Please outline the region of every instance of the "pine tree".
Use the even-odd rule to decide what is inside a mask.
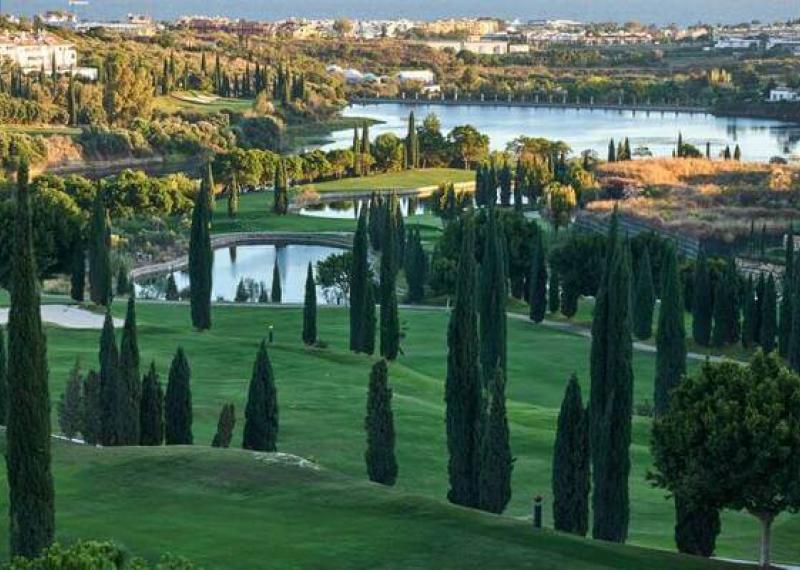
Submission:
[[[155,368],[155,363],[151,362],[148,372],[143,377],[142,394],[140,406],[140,446],[161,446],[164,440],[164,393]]]
[[[165,411],[165,444],[170,445],[191,445],[193,441],[192,426],[193,421],[191,384],[191,373],[188,361],[182,347],[178,347],[170,368],[164,405]]]
[[[238,212],[240,192],[238,181],[235,172],[232,176],[231,182],[228,188],[227,210],[229,218],[236,218]]]
[[[32,236],[28,164],[24,160],[18,168],[10,275],[10,305],[8,321],[8,406],[5,455],[7,467],[10,551],[11,556],[35,557],[52,543],[55,528],[54,511],[54,493],[51,466],[50,437],[50,403],[46,354],[46,343],[41,324],[39,284],[37,278]]]
[[[86,443],[91,445],[95,445],[102,442],[102,389],[100,377],[94,370],[90,370],[85,379],[83,387],[84,416],[83,423],[84,431],[83,435]]]
[[[393,414],[391,405],[392,391],[388,384],[388,372],[386,360],[382,359],[373,365],[370,375],[366,410],[365,427],[367,438],[367,448],[365,454],[365,458],[368,476],[371,481],[389,486],[394,485],[397,477],[398,467],[394,452],[395,442],[395,436]]]
[[[119,383],[120,395],[123,400],[119,410],[121,414],[120,423],[122,430],[120,444],[125,445],[137,445],[140,440],[140,410],[141,392],[140,359],[138,344],[135,308],[135,298],[132,294],[128,300],[126,317],[120,343],[119,366]]]
[[[777,305],[777,296],[775,280],[771,273],[766,282],[765,296],[762,308],[759,339],[762,347],[765,353],[772,352],[776,348],[775,343],[775,339],[777,331],[777,319],[776,315]]]
[[[7,369],[6,345],[2,327],[0,327],[0,425],[4,426],[7,425],[8,404],[9,392]]]
[[[692,309],[692,329],[694,341],[701,346],[709,346],[711,338],[713,305],[712,289],[709,269],[706,255],[702,250],[696,262],[694,274]]]
[[[662,282],[661,300],[656,337],[656,362],[654,404],[655,415],[659,416],[667,411],[671,390],[677,386],[686,372],[686,353],[685,328],[678,261],[674,246],[670,246],[664,255],[661,266]]]
[[[585,536],[588,530],[590,471],[588,417],[583,405],[580,386],[577,377],[573,374],[568,383],[559,413],[556,436],[553,453],[552,485],[553,493],[553,521],[555,530]]]
[[[119,363],[119,355],[115,335],[113,319],[109,309],[105,315],[104,323],[100,339],[99,357],[101,394],[101,443],[105,446],[121,445],[121,420],[122,412],[120,408],[123,401],[122,391],[120,386]]]
[[[633,331],[635,336],[641,340],[647,340],[652,336],[653,318],[655,302],[655,292],[652,275],[652,271],[648,247],[644,247],[639,264],[638,271],[635,276],[636,280],[635,287],[633,293],[632,307],[633,311]]]
[[[462,240],[457,271],[455,299],[448,326],[448,352],[445,391],[447,444],[449,456],[448,468],[449,482],[448,501],[467,507],[477,507],[480,469],[481,413],[483,401],[479,359],[477,304],[476,299],[477,271],[475,261],[475,232],[472,217],[466,217],[462,223]]]
[[[532,249],[531,272],[529,280],[529,316],[532,321],[539,323],[543,321],[547,310],[547,252],[544,243],[541,231],[536,231],[534,239],[534,245]]]
[[[84,301],[84,296],[86,273],[85,252],[84,252],[82,240],[76,239],[73,246],[73,254],[71,267],[70,288],[70,297],[75,301],[81,303]]]
[[[367,289],[372,286],[369,282],[369,273],[367,221],[367,207],[362,205],[360,213],[356,232],[353,241],[353,262],[350,274],[350,305],[349,310],[350,328],[349,347],[352,352],[364,352],[364,333]]]
[[[559,276],[555,268],[551,266],[549,275],[550,277],[548,287],[548,308],[551,313],[557,313],[560,308],[560,289]]]
[[[92,212],[89,228],[89,270],[90,298],[94,304],[106,306],[111,302],[111,277],[110,258],[111,236],[108,221],[108,217],[102,191],[98,190]]]
[[[248,397],[245,412],[245,421],[243,437],[243,448],[258,451],[276,452],[279,423],[277,393],[273,371],[268,355],[266,342],[262,340],[254,365],[248,392]]]
[[[235,426],[235,409],[233,403],[228,403],[223,405],[219,416],[217,430],[212,441],[211,446],[221,448],[229,448],[233,437],[233,433]]]
[[[70,439],[74,438],[78,434],[84,432],[83,423],[85,415],[83,407],[83,395],[82,391],[83,383],[83,379],[80,372],[80,365],[77,359],[70,373],[65,389],[60,398],[58,404],[58,416],[59,426],[63,435]]]
[[[489,396],[488,407],[488,416],[481,441],[479,485],[479,509],[498,514],[503,512],[511,497],[511,477],[514,460],[510,447],[510,441],[506,410],[505,377],[503,369],[498,366],[488,387]]]
[[[317,340],[317,309],[316,286],[314,278],[313,269],[309,261],[305,289],[305,295],[303,311],[303,322],[302,339],[305,345],[314,345]]]
[[[194,327],[199,330],[205,330],[211,328],[211,303],[213,252],[211,248],[210,235],[211,214],[209,208],[209,191],[212,183],[210,180],[211,172],[209,164],[207,171],[206,178],[202,184],[195,200],[192,216],[189,250],[189,264],[191,319]]]
[[[382,244],[380,292],[380,355],[390,361],[397,358],[399,350],[400,333],[396,291],[396,249],[395,245],[396,233],[396,197],[393,193],[387,206]]]
[[[274,262],[273,271],[272,281],[271,286],[271,293],[270,297],[272,303],[281,303],[282,297],[281,277],[280,270],[277,257],[277,250],[276,253],[276,258]]]
[[[504,235],[497,219],[495,208],[489,208],[485,231],[480,271],[479,306],[480,322],[480,357],[483,382],[489,382],[494,376],[496,367],[506,370],[506,313],[505,306],[507,295],[506,284]]]
[[[629,449],[631,440],[632,396],[633,375],[632,364],[632,341],[630,327],[630,258],[627,244],[621,244],[617,235],[617,215],[615,210],[610,228],[605,268],[596,298],[592,328],[591,358],[590,362],[591,384],[589,414],[593,481],[592,488],[593,538],[617,542],[626,541],[629,516],[628,478],[630,471]]]

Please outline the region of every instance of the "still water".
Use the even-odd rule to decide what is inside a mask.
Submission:
[[[373,138],[385,132],[391,132],[401,137],[405,137],[409,111],[414,111],[419,125],[428,113],[435,113],[441,122],[442,131],[445,135],[455,126],[470,124],[489,136],[492,150],[503,150],[509,142],[521,135],[566,141],[575,153],[592,149],[602,158],[606,158],[609,139],[621,140],[628,136],[633,150],[646,149],[655,156],[670,156],[677,142],[678,132],[682,133],[684,141],[695,145],[704,153],[706,142],[711,142],[712,155],[717,155],[727,146],[740,145],[745,160],[767,161],[774,156],[800,159],[800,126],[773,120],[719,117],[708,114],[668,113],[520,107],[501,105],[494,106],[409,104],[357,104],[344,109],[344,115],[377,119],[384,122],[370,127],[370,133]],[[352,130],[333,132],[331,142],[324,149],[349,147],[352,143]]]
[[[304,299],[305,285],[308,263],[315,267],[317,262],[322,260],[333,254],[339,254],[346,250],[327,246],[301,245],[246,245],[229,248],[221,248],[214,251],[212,300],[234,301],[238,284],[242,280],[254,286],[256,290],[253,301],[257,298],[258,287],[263,284],[269,293],[272,285],[273,265],[276,259],[280,270],[283,303],[302,303]],[[137,296],[163,299],[166,283],[166,275],[137,285]],[[187,271],[181,270],[174,273],[177,286],[179,291],[189,287],[189,277]],[[317,291],[317,299],[320,304],[329,302],[328,295],[318,286]]]

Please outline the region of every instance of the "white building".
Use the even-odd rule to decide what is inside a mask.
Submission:
[[[714,44],[714,49],[725,49],[744,50],[758,47],[760,43],[759,38],[732,36],[722,36]]]
[[[508,53],[508,49],[509,45],[507,41],[470,41],[448,40],[431,40],[424,43],[429,47],[442,51],[446,49],[450,49],[456,52],[467,51],[477,54],[484,55],[500,55]]]
[[[74,45],[54,35],[46,33],[33,34],[24,32],[0,34],[0,59],[9,60],[20,67],[24,73],[39,71],[43,69],[47,72],[52,72],[54,64],[56,72],[65,73],[77,67],[77,53]]]
[[[419,82],[428,85],[435,83],[435,75],[433,71],[429,70],[404,70],[397,73],[397,78],[401,83],[410,82]]]
[[[778,87],[770,91],[769,100],[771,102],[796,102],[800,101],[800,91],[786,87]]]

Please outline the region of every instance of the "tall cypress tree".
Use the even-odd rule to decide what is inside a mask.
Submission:
[[[353,241],[353,260],[350,275],[350,305],[349,309],[350,327],[350,334],[349,347],[352,352],[364,352],[364,335],[367,288],[371,286],[369,282],[369,274],[367,220],[367,208],[364,204],[360,210],[357,228]]]
[[[94,203],[89,228],[89,268],[90,298],[94,304],[106,306],[110,303],[112,295],[110,257],[111,237],[104,197],[102,192],[99,188]]]
[[[362,159],[361,152],[361,142],[358,133],[358,128],[354,126],[353,137],[353,142],[352,146],[353,160],[352,168],[353,176],[357,177],[361,176]]]
[[[248,395],[245,413],[245,422],[243,436],[243,448],[258,451],[276,452],[279,423],[277,393],[273,371],[268,355],[266,342],[262,340],[254,364],[248,391]]]
[[[390,486],[396,482],[398,467],[394,452],[395,442],[395,436],[393,414],[391,405],[392,391],[388,384],[388,370],[386,360],[382,359],[373,365],[370,375],[366,410],[365,427],[367,438],[367,446],[365,457],[368,476],[371,481]]]
[[[790,367],[796,372],[800,372],[800,282],[800,271],[795,270],[792,279],[792,286],[790,290],[792,297],[792,316],[787,359]]]
[[[395,245],[396,233],[396,197],[393,193],[387,206],[384,231],[382,241],[381,274],[380,288],[381,292],[380,307],[380,355],[389,360],[393,360],[397,357],[399,350],[399,322],[396,291],[396,249]]]
[[[371,152],[369,134],[369,122],[364,122],[363,126],[361,144],[361,156],[362,164],[361,171],[362,175],[368,176],[370,172]]]
[[[37,556],[52,543],[55,528],[54,511],[54,492],[51,468],[50,435],[50,403],[45,338],[41,327],[39,285],[37,281],[31,222],[28,163],[24,160],[18,169],[10,279],[10,304],[8,326],[8,402],[6,444],[6,459],[9,495],[9,525],[10,555],[31,558]]]
[[[712,324],[713,302],[712,288],[707,258],[705,252],[701,251],[696,262],[693,279],[692,322],[692,329],[694,341],[701,346],[709,346],[711,340]]]
[[[140,360],[135,310],[135,295],[129,295],[126,317],[120,344],[119,367],[119,385],[122,402],[120,409],[121,440],[120,445],[138,445],[140,440],[140,411],[141,391]]]
[[[188,361],[182,347],[178,347],[170,368],[165,399],[165,444],[170,445],[191,445],[193,441],[192,425],[193,419],[191,385],[191,373]]]
[[[754,290],[752,276],[750,275],[745,283],[742,301],[742,312],[743,316],[741,340],[743,348],[747,349],[752,347],[757,337],[755,328],[759,320],[756,314],[757,307],[754,296]]]
[[[642,340],[648,340],[652,335],[653,317],[655,302],[655,290],[653,282],[652,271],[650,257],[648,248],[645,246],[643,251],[636,275],[636,281],[633,293],[633,300],[632,304],[633,312],[633,331],[635,336]]]
[[[560,285],[558,272],[551,266],[550,268],[548,290],[548,308],[551,313],[555,313],[558,312],[561,306]]]
[[[155,363],[151,362],[148,372],[144,375],[142,387],[142,394],[140,408],[140,446],[161,446],[164,440],[164,393],[155,368]]]
[[[506,370],[506,318],[505,303],[507,298],[503,231],[498,222],[495,208],[489,208],[483,243],[482,261],[480,268],[480,294],[479,301],[480,323],[480,339],[481,345],[480,356],[483,382],[491,380],[497,367]]]
[[[730,259],[724,271],[717,280],[714,297],[712,341],[715,346],[724,346],[736,342],[739,338],[739,310],[737,300],[737,289],[738,277],[734,261]]]
[[[84,430],[83,434],[85,442],[90,445],[95,445],[102,442],[102,388],[99,375],[93,370],[90,370],[84,380],[83,392],[84,412],[83,426]]]
[[[273,211],[277,214],[282,215],[288,213],[288,180],[286,166],[284,160],[280,159],[277,164],[274,176],[274,192]]]
[[[2,327],[0,327],[0,425],[4,426],[7,425],[8,403],[9,393],[7,367],[6,346]]]
[[[371,280],[372,279],[368,279],[365,301],[363,322],[362,345],[362,352],[371,355],[375,352],[376,319],[375,298],[375,287]]]
[[[408,303],[417,303],[422,301],[425,293],[424,289],[427,276],[427,256],[422,245],[420,234],[418,229],[413,229],[409,231],[409,237],[404,258],[405,272],[406,279],[408,286],[408,291],[406,299]]]
[[[475,237],[474,222],[470,216],[462,221],[462,240],[457,272],[455,300],[448,327],[448,352],[445,391],[447,444],[449,456],[448,467],[449,483],[448,500],[453,503],[469,507],[478,507],[480,460],[481,424],[483,401],[479,362],[478,323],[476,296],[477,274],[475,259]]]
[[[113,319],[109,310],[107,309],[100,339],[99,358],[101,394],[101,443],[105,446],[121,445],[123,436],[121,425],[123,412],[120,405],[125,401],[123,397],[124,393],[120,385],[119,362],[119,355],[115,335]]]
[[[479,483],[479,509],[498,514],[502,513],[511,497],[511,477],[514,459],[510,447],[510,439],[506,412],[505,377],[503,369],[498,366],[495,370],[493,378],[488,387],[489,398],[488,405],[488,416],[482,436],[481,445]]]
[[[240,193],[240,189],[235,172],[232,176],[231,182],[228,188],[227,210],[229,218],[235,218],[238,212]]]
[[[777,297],[776,286],[774,277],[771,273],[766,281],[765,294],[762,306],[760,335],[760,343],[765,353],[772,352],[775,348],[775,339],[777,331],[777,318],[776,314],[777,308]]]
[[[276,252],[276,256],[273,267],[273,273],[271,287],[271,293],[270,297],[272,303],[281,303],[282,297],[281,275],[277,257],[277,250]]]
[[[312,345],[316,343],[317,339],[317,309],[316,286],[311,263],[309,261],[307,272],[307,277],[305,285],[305,295],[303,311],[303,322],[302,339],[305,345]]]
[[[419,146],[417,130],[415,124],[415,117],[413,111],[409,115],[407,136],[405,142],[405,147],[406,169],[414,169],[419,167]]]
[[[632,367],[632,341],[630,327],[630,259],[627,244],[621,244],[617,235],[618,222],[616,210],[613,215],[609,235],[606,263],[596,299],[592,329],[591,360],[591,387],[589,412],[593,483],[592,488],[593,538],[621,543],[626,540],[629,518],[628,480],[630,469],[629,450],[631,439],[632,399],[633,372]]]
[[[189,253],[190,300],[192,325],[197,329],[204,330],[211,328],[211,301],[213,254],[210,241],[210,229],[211,217],[209,208],[210,164],[205,178],[196,197],[192,214]]]
[[[85,254],[83,242],[80,238],[76,238],[73,244],[70,283],[70,297],[75,301],[80,303],[84,301],[84,297],[86,274],[86,267]]]
[[[211,447],[229,448],[231,443],[235,426],[235,408],[233,403],[228,403],[223,405],[218,420],[217,430],[212,440]]]
[[[671,390],[677,386],[686,372],[686,352],[685,327],[681,294],[681,286],[676,252],[674,246],[670,246],[665,252],[661,266],[662,280],[661,302],[656,337],[656,369],[655,376],[654,409],[656,416],[665,413],[668,407]]]
[[[534,241],[534,245],[532,249],[531,272],[529,283],[529,304],[530,308],[529,315],[530,319],[537,323],[543,322],[547,308],[547,253],[541,231],[536,230]]]
[[[553,497],[553,522],[556,530],[585,536],[588,530],[590,471],[588,418],[583,405],[580,386],[577,377],[573,374],[568,382],[558,417],[557,429],[553,455],[552,481]]]

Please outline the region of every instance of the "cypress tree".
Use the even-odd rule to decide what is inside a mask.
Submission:
[[[480,277],[479,311],[480,315],[480,356],[482,375],[484,382],[491,380],[497,367],[506,370],[506,318],[505,303],[507,298],[503,231],[498,222],[495,208],[489,208],[485,230]]]
[[[12,247],[10,282],[10,305],[8,321],[8,403],[5,453],[9,494],[9,534],[11,555],[32,558],[37,556],[52,543],[55,528],[54,511],[54,492],[51,468],[50,435],[50,403],[46,354],[46,343],[41,324],[39,283],[37,282],[31,223],[28,164],[24,160],[18,169]]]
[[[694,341],[701,346],[709,346],[711,340],[713,307],[710,274],[706,255],[702,250],[695,265],[694,276],[692,310],[692,329]]]
[[[192,427],[193,419],[191,386],[190,388],[191,374],[189,364],[182,347],[178,347],[170,368],[164,405],[165,409],[165,444],[170,445],[191,445],[193,441]]]
[[[408,129],[405,144],[406,149],[405,153],[406,161],[406,169],[414,169],[419,167],[419,147],[417,130],[415,124],[415,117],[413,111],[409,114],[408,125]]]
[[[288,199],[287,188],[288,184],[286,166],[284,161],[282,158],[276,166],[274,177],[274,191],[273,210],[275,214],[282,215],[288,213]]]
[[[511,497],[511,477],[514,460],[510,449],[509,432],[506,413],[505,376],[503,369],[498,366],[488,387],[489,396],[488,407],[488,416],[481,442],[479,485],[479,509],[498,514],[503,512]]]
[[[90,298],[94,304],[106,306],[111,302],[111,279],[110,256],[111,237],[106,208],[102,191],[98,189],[94,203],[89,228],[89,270]]]
[[[779,311],[780,316],[779,320],[778,341],[779,355],[784,358],[788,357],[792,325],[792,293],[794,269],[794,233],[793,226],[790,226],[786,238],[785,269],[782,281],[782,287]]]
[[[445,391],[447,444],[449,456],[448,467],[449,482],[448,501],[467,507],[477,507],[480,469],[481,413],[483,402],[479,362],[478,325],[476,298],[477,273],[475,261],[475,232],[472,217],[466,217],[462,223],[462,240],[457,271],[456,292],[448,327],[448,349]]]
[[[119,367],[119,381],[120,395],[122,399],[120,424],[122,428],[120,443],[124,445],[137,445],[140,440],[140,409],[141,393],[140,358],[138,344],[135,308],[135,298],[132,294],[128,300],[126,317],[120,344]]]
[[[117,274],[116,289],[116,293],[121,296],[129,293],[132,289],[132,284],[129,277],[126,269],[124,266],[120,266]]]
[[[305,284],[305,295],[303,311],[303,322],[302,339],[305,345],[312,345],[316,343],[317,339],[317,309],[316,286],[311,263],[309,262],[308,266],[306,283]]]
[[[167,279],[165,294],[165,299],[169,301],[175,301],[179,300],[179,294],[176,283],[175,278],[173,273],[170,273]]]
[[[652,275],[652,271],[648,247],[644,247],[636,276],[636,281],[633,293],[633,300],[632,304],[633,312],[633,331],[636,337],[642,340],[648,340],[652,335],[653,317],[655,302],[655,292]]]
[[[531,272],[529,283],[529,316],[532,321],[539,323],[543,321],[547,310],[547,254],[541,231],[536,231],[534,239],[534,245],[532,249]]]
[[[352,150],[353,154],[353,164],[352,166],[353,176],[357,177],[361,176],[362,157],[361,154],[361,144],[360,139],[358,135],[358,131],[357,127],[354,128]]]
[[[235,218],[238,212],[240,193],[240,189],[235,172],[232,176],[231,182],[228,188],[227,213],[230,218]]]
[[[368,280],[365,301],[363,323],[362,351],[366,354],[372,355],[375,350],[376,309],[375,308],[375,287],[371,280]]]
[[[592,329],[591,360],[591,385],[589,413],[593,481],[592,488],[593,538],[617,542],[626,541],[629,516],[628,480],[630,469],[629,449],[631,440],[632,397],[633,372],[632,367],[632,341],[630,327],[630,259],[627,245],[620,244],[617,234],[617,215],[615,210],[610,228],[606,263],[596,299]]]
[[[613,137],[609,142],[608,149],[608,154],[607,158],[608,162],[616,162],[616,148]]]
[[[777,306],[777,296],[775,280],[771,273],[766,282],[765,294],[764,301],[762,305],[760,337],[760,343],[765,353],[772,352],[775,348],[775,339],[777,331],[777,319],[776,314]]]
[[[548,308],[551,313],[555,313],[559,311],[560,307],[560,290],[559,275],[553,266],[550,267],[548,290]]]
[[[120,385],[119,362],[119,355],[115,335],[113,319],[110,310],[106,310],[103,328],[101,332],[99,354],[101,394],[101,419],[102,429],[100,441],[105,446],[121,445],[122,437],[122,430],[121,425],[123,412],[121,408],[124,393]]]
[[[585,536],[588,530],[590,471],[588,417],[583,405],[580,386],[577,377],[573,374],[568,383],[559,413],[553,456],[552,481],[553,497],[553,520],[555,530]]]
[[[350,335],[349,346],[351,351],[358,352],[364,352],[364,333],[366,313],[366,303],[367,289],[372,286],[369,282],[369,274],[367,222],[367,206],[362,206],[359,215],[357,228],[353,242],[353,260],[350,275],[350,305],[349,309],[350,329]]]
[[[274,376],[270,361],[268,356],[266,342],[262,340],[255,361],[248,391],[248,397],[245,412],[245,421],[243,437],[243,448],[258,451],[276,452],[279,423],[277,393]]]
[[[83,408],[83,395],[82,391],[83,383],[83,379],[80,372],[80,365],[77,359],[71,371],[64,391],[61,395],[57,407],[59,426],[63,435],[70,439],[74,438],[78,434],[83,432],[83,421],[85,416]]]
[[[788,350],[788,361],[790,368],[796,372],[800,372],[800,283],[797,282],[800,280],[800,271],[795,270],[792,279],[792,286],[790,290],[792,297],[792,312],[791,327]]]
[[[196,197],[192,214],[188,264],[189,265],[191,318],[194,327],[199,330],[205,330],[211,328],[211,301],[213,254],[210,241],[210,227],[211,219],[209,207],[210,169],[209,165],[205,181],[201,184],[200,189]]]
[[[4,426],[7,425],[8,402],[9,394],[7,367],[6,346],[2,327],[0,327],[0,425]]]
[[[367,448],[365,454],[365,458],[368,476],[371,481],[389,486],[394,485],[397,477],[398,467],[394,452],[395,442],[395,436],[393,414],[391,405],[392,391],[388,384],[388,372],[386,360],[382,359],[373,365],[370,375],[366,410],[365,427],[367,438]]]
[[[363,125],[361,147],[362,165],[361,169],[362,171],[362,175],[368,176],[370,172],[370,166],[371,152],[369,136],[369,125],[366,121]]]
[[[654,404],[654,411],[657,416],[667,412],[671,390],[677,386],[686,372],[686,353],[685,328],[681,295],[681,287],[677,257],[674,246],[670,246],[664,255],[661,267],[662,279],[661,301],[656,338],[656,362]]]
[[[745,349],[751,348],[755,342],[756,336],[755,327],[758,321],[756,313],[756,305],[754,297],[754,290],[752,277],[750,274],[746,282],[742,300],[743,314],[742,333],[741,337],[742,345]]]
[[[235,426],[235,409],[233,403],[228,403],[223,405],[219,416],[217,430],[212,441],[211,446],[221,448],[229,448],[231,443]]]
[[[270,295],[272,303],[281,303],[282,297],[281,276],[276,251],[276,258],[274,262],[271,289],[271,295]]]
[[[155,363],[151,362],[148,372],[144,375],[142,387],[142,394],[140,408],[140,445],[147,446],[161,446],[164,440],[164,393],[155,368]]]
[[[764,307],[763,307],[766,296],[767,281],[764,273],[762,271],[759,276],[756,286],[755,305],[755,319],[754,324],[755,334],[754,339],[756,343],[760,344],[761,336],[761,322],[764,311]]]
[[[418,229],[412,229],[409,233],[409,237],[405,257],[405,273],[408,286],[408,291],[406,300],[410,303],[416,303],[421,302],[424,298],[424,289],[427,276],[427,256],[422,245],[420,234]]]
[[[381,295],[380,304],[380,355],[389,360],[393,360],[397,357],[399,350],[399,323],[396,293],[396,262],[395,258],[396,252],[395,242],[396,236],[396,210],[394,206],[396,202],[396,197],[393,193],[387,206],[382,246],[380,291]]]
[[[83,247],[82,239],[76,239],[73,246],[73,254],[71,267],[70,288],[70,297],[77,302],[82,303],[84,300],[84,295],[86,275],[85,253]]]
[[[734,262],[730,260],[723,273],[717,280],[714,297],[712,341],[715,346],[724,346],[737,341],[739,337],[738,307],[736,299],[737,275]]]
[[[87,444],[94,445],[102,442],[102,388],[99,375],[93,370],[90,370],[85,378],[83,388],[84,418],[83,422],[84,432],[83,431],[84,440]]]

